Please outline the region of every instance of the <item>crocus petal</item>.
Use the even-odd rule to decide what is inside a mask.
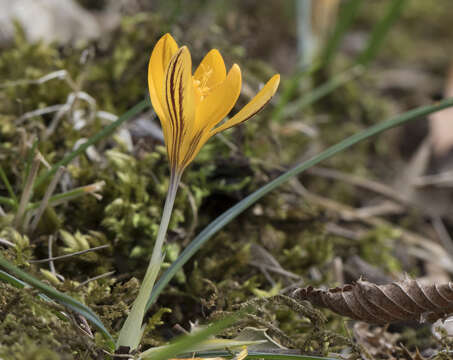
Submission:
[[[166,131],[166,127],[164,124],[164,113],[163,109],[164,103],[164,78],[166,70],[171,59],[178,50],[178,45],[169,33],[160,38],[154,48],[150,58],[148,70],[148,81],[150,96],[153,107],[161,122],[164,132]]]
[[[192,145],[189,151],[187,151],[183,160],[181,164],[181,168],[183,169],[189,165],[200,151],[202,147],[212,135],[211,135],[209,131],[206,131],[206,129],[202,129],[197,132],[197,133],[195,137],[193,138]]]
[[[186,167],[198,153],[206,141],[212,136],[210,130],[230,112],[237,100],[240,94],[241,84],[241,74],[240,69],[237,65],[233,65],[224,81],[209,94],[198,106],[196,110],[195,123],[188,137],[191,140],[184,149],[184,157],[181,163],[182,167]]]
[[[164,92],[165,92],[164,116],[169,119],[171,135],[166,139],[167,148],[172,166],[178,166],[184,154],[184,143],[187,142],[187,135],[193,125],[195,117],[195,105],[192,75],[192,66],[190,53],[187,47],[183,46],[178,51],[171,60],[166,71],[165,78]]]
[[[239,66],[235,64],[230,70],[226,79],[203,99],[196,110],[196,128],[206,128],[208,131],[226,117],[233,107],[239,97],[241,89],[241,72]]]
[[[250,102],[245,106],[234,116],[221,125],[211,130],[211,136],[216,134],[240,123],[248,119],[260,111],[270,100],[275,93],[278,87],[280,79],[280,75],[276,73],[266,84]]]
[[[226,68],[223,59],[221,55],[217,49],[213,49],[207,53],[193,75],[194,80],[198,81],[203,82],[205,74],[210,73],[205,84],[208,88],[213,88],[225,80],[226,76]]]

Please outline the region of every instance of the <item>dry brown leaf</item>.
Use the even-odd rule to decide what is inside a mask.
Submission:
[[[416,280],[407,278],[403,280],[384,285],[378,285],[366,281],[360,280],[353,284],[346,285],[341,288],[332,288],[327,290],[310,287],[297,289],[292,296],[298,300],[306,300],[314,305],[327,308],[341,315],[373,324],[383,324],[413,320],[422,322],[426,320],[433,322],[439,319],[444,318],[449,314],[453,313],[453,283],[437,284],[423,284]]]

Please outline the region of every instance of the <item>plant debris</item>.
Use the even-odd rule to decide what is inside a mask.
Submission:
[[[443,319],[453,312],[453,283],[439,284],[423,283],[417,280],[408,278],[385,285],[378,285],[361,279],[354,283],[326,290],[309,287],[296,289],[291,296],[300,301],[306,300],[315,305],[327,308],[338,314],[369,323],[382,325],[386,324],[411,320],[421,322],[429,321],[434,322],[439,319]]]

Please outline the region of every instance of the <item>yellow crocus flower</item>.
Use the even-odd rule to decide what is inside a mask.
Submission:
[[[241,72],[238,65],[234,64],[227,74],[223,59],[218,50],[214,49],[208,52],[192,76],[192,64],[190,52],[186,46],[179,47],[170,34],[166,34],[157,42],[150,57],[148,73],[148,82],[151,101],[161,123],[172,171],[181,173],[194,158],[208,139],[215,134],[247,120],[261,110],[276,92],[280,79],[280,74],[274,75],[254,98],[233,117],[220,124],[234,106],[240,94],[241,88]]]
[[[193,75],[190,52],[186,46],[179,48],[172,36],[166,33],[157,43],[151,54],[148,73],[148,80],[151,102],[161,122],[171,168],[169,187],[158,232],[150,261],[137,297],[119,335],[116,348],[134,349],[138,347],[142,334],[142,324],[147,302],[151,293],[162,263],[162,250],[176,194],[183,171],[194,158],[207,140],[219,132],[245,121],[261,110],[276,92],[280,79],[278,74],[274,75],[254,98],[233,117],[221,123],[231,110],[239,97],[241,88],[241,74],[239,66],[234,63],[227,75],[224,62],[218,50],[214,49],[207,54]]]

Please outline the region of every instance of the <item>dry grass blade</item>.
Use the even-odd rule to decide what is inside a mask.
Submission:
[[[91,252],[110,247],[110,245],[106,244],[84,250],[78,251],[71,253],[55,257],[45,259],[31,260],[28,262],[33,263],[37,263],[48,262],[56,260],[64,259],[78,255],[84,254],[88,252]]]
[[[373,324],[385,324],[411,320],[422,322],[426,320],[432,322],[444,318],[449,314],[453,313],[453,283],[437,284],[424,284],[414,279],[407,278],[403,280],[384,285],[377,285],[368,281],[359,280],[355,283],[346,285],[342,288],[318,289],[311,287],[301,288],[294,291],[292,297],[300,301],[306,300],[314,305],[327,308],[341,315]]]
[[[60,167],[57,171],[52,180],[50,184],[47,188],[43,198],[32,222],[29,230],[32,234],[36,229],[43,214],[49,203],[50,198],[54,192],[61,177],[64,171],[64,167]]]
[[[40,163],[42,158],[38,152],[34,158],[32,164],[30,172],[26,180],[22,194],[20,200],[19,206],[14,220],[14,224],[15,228],[19,228],[22,225],[27,205],[32,197],[33,184],[36,177],[38,173]]]

